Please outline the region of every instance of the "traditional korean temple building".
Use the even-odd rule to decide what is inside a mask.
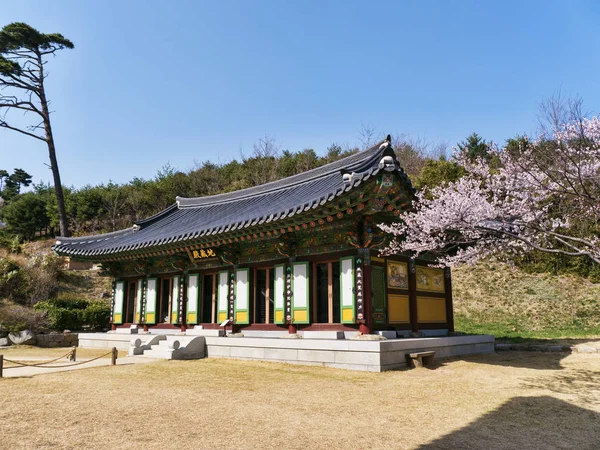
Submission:
[[[376,225],[397,220],[400,213],[410,208],[414,198],[414,189],[395,156],[389,138],[372,148],[310,171],[252,188],[201,198],[178,198],[169,208],[126,229],[101,235],[58,239],[54,251],[75,260],[101,263],[106,274],[114,277],[112,312],[113,328],[135,325],[145,329],[185,329],[200,325],[206,328],[218,328],[220,323],[230,319],[238,331],[251,330],[296,331],[327,330],[373,332],[379,330],[420,330],[453,331],[453,320],[450,270],[427,267],[427,262],[401,255],[381,257],[378,251],[390,239]]]

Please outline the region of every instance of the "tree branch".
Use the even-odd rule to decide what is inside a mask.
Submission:
[[[39,136],[33,133],[31,133],[9,125],[4,121],[0,121],[0,127],[12,130],[34,138],[40,140],[44,142],[47,142],[45,138]]]

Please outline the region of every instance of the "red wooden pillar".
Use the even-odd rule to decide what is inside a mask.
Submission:
[[[180,329],[184,333],[186,329],[187,313],[187,271],[184,271],[183,275],[180,279],[180,296],[179,294],[180,302],[179,309],[180,315],[179,319]]]
[[[141,280],[142,284],[142,297],[141,314],[140,321],[143,328],[143,331],[148,332],[148,327],[146,323],[146,309],[147,297],[148,283],[148,279],[149,275],[147,273],[145,277]]]
[[[117,329],[116,325],[113,323],[114,317],[115,295],[116,291],[116,283],[117,279],[116,277],[113,281],[112,285],[111,296],[111,301],[110,318],[111,330],[114,331]]]
[[[409,261],[409,268],[408,272],[409,282],[409,305],[411,328],[412,332],[416,332],[419,330],[418,325],[417,298],[417,288],[416,269],[416,265],[415,260],[411,258]]]
[[[372,300],[372,267],[370,263],[365,263],[363,266],[363,302],[364,320],[359,323],[359,331],[363,334],[371,334],[373,327]]]
[[[237,327],[235,323],[235,285],[236,281],[235,276],[237,266],[233,265],[229,271],[228,269],[228,279],[229,277],[228,286],[229,290],[228,303],[228,317],[231,321],[231,333],[237,333]]]
[[[297,334],[297,326],[293,322],[293,317],[291,305],[293,294],[292,287],[293,285],[292,266],[295,260],[295,257],[289,259],[289,261],[284,267],[285,278],[284,299],[284,307],[286,323],[288,324],[288,330],[289,334]]]
[[[452,291],[451,270],[448,266],[444,270],[445,285],[446,307],[446,314],[449,332],[454,332],[454,325],[453,306]]]

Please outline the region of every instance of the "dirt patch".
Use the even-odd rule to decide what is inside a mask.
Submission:
[[[600,421],[600,355],[529,353],[510,352],[439,361],[434,370],[420,369],[377,374],[271,363],[214,359],[161,362],[152,365],[110,367],[39,376],[33,378],[0,380],[0,442],[7,448],[181,448],[279,448],[287,446],[314,448],[479,448],[493,449],[516,448],[600,448],[597,425]],[[19,421],[23,408],[35,409],[35,414]]]

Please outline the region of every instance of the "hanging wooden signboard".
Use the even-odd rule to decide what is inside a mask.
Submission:
[[[186,249],[189,257],[192,262],[196,262],[209,259],[217,258],[217,254],[215,250],[211,248],[206,249],[198,249],[196,250]]]

